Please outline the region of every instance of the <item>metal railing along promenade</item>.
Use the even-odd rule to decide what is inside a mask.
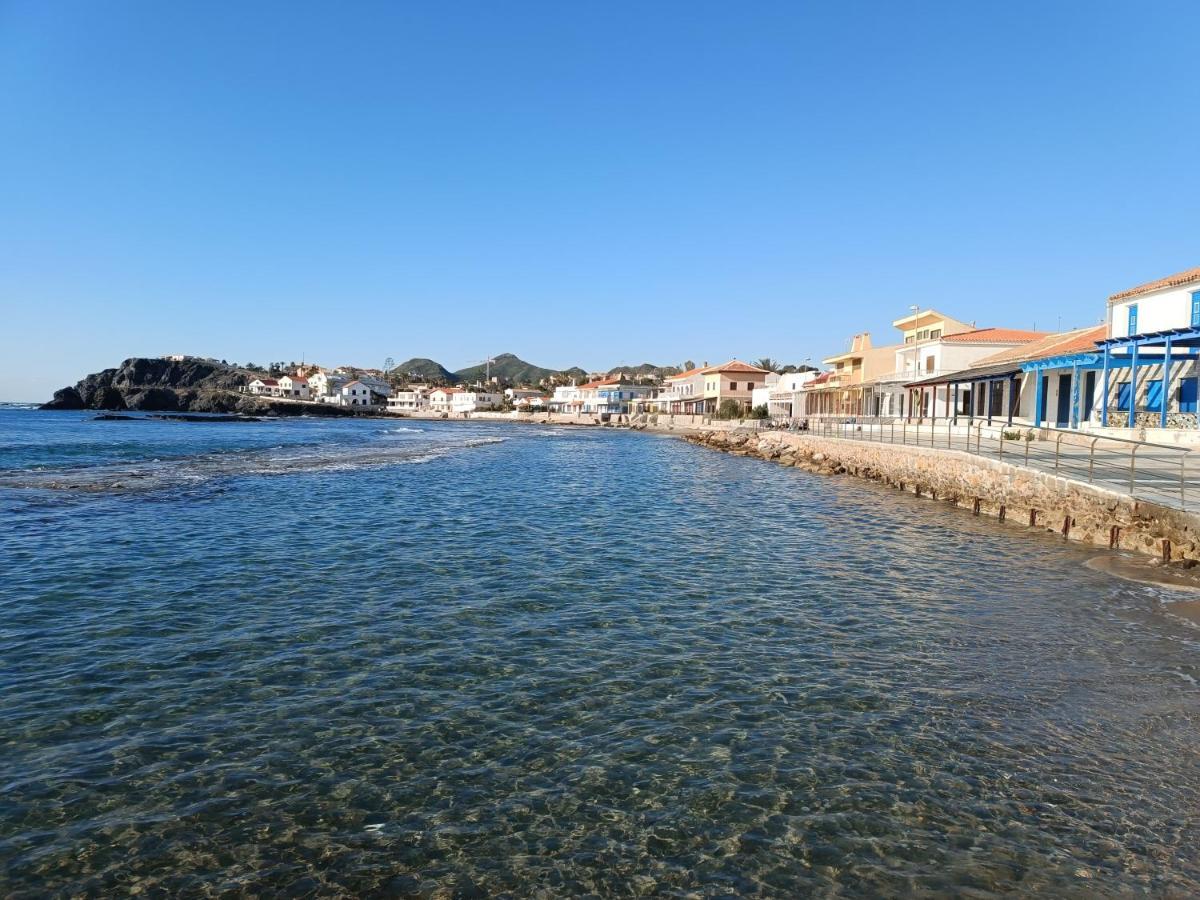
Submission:
[[[936,422],[909,422],[902,419],[809,419],[807,432],[817,436],[961,451],[1091,484],[1145,501],[1184,510],[1200,510],[1200,461],[1189,449],[1055,428],[980,422],[954,424],[950,419]]]

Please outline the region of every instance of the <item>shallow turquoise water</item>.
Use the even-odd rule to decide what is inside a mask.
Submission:
[[[1037,893],[1187,895],[1199,892],[1200,632],[1169,614],[1170,595],[1083,569],[1084,551],[850,479],[826,479],[649,435],[482,424],[304,420],[238,425],[90,421],[88,415],[0,410],[0,895],[149,894],[716,895]]]

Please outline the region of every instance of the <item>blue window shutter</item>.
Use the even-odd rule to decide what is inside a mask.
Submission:
[[[1192,293],[1191,298],[1192,302],[1191,309],[1191,323],[1192,327],[1200,327],[1200,290]]]
[[[1181,382],[1179,390],[1179,408],[1180,412],[1197,412],[1197,379],[1189,377]]]
[[[1120,383],[1118,392],[1117,405],[1117,409],[1129,409],[1131,390],[1131,386],[1130,382]]]
[[[1161,411],[1163,399],[1163,384],[1161,380],[1152,380],[1147,383],[1147,397],[1146,408],[1151,411]]]
[[[1128,334],[1133,335],[1138,333],[1138,308],[1137,304],[1133,304],[1128,307]]]

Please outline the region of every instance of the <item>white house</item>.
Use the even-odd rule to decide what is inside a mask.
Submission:
[[[579,387],[574,384],[556,386],[549,403],[550,409],[555,412],[568,413],[576,413],[580,411],[582,405],[581,400],[581,393]]]
[[[461,388],[443,387],[431,390],[428,396],[429,409],[434,412],[446,413],[450,412],[452,399],[454,395],[461,392]]]
[[[310,392],[316,398],[338,395],[342,386],[350,380],[348,377],[327,372],[322,370],[308,376]]]
[[[386,380],[381,377],[367,373],[359,375],[357,379],[359,382],[367,387],[375,394],[383,398],[387,398],[391,396],[393,391],[391,386]]]
[[[703,412],[704,402],[704,375],[709,367],[706,363],[699,367],[665,378],[664,383],[653,403],[656,410],[661,413],[678,414]]]
[[[486,392],[472,389],[473,390],[458,390],[450,396],[450,413],[469,413],[479,411],[496,409],[502,401],[502,394]]]
[[[256,395],[278,396],[280,389],[278,380],[271,378],[261,377],[255,379],[248,384],[247,389],[249,393]]]
[[[1200,268],[1195,268],[1109,296],[1108,303],[1109,338],[1117,338],[1147,334],[1173,329],[1200,328]]]
[[[395,390],[391,397],[387,398],[387,406],[390,411],[405,413],[413,413],[430,409],[430,388],[426,385],[409,385],[409,386]]]
[[[806,410],[804,386],[810,383],[820,375],[816,369],[780,375],[776,383],[765,389],[768,411],[771,418],[805,418]],[[759,394],[762,389],[756,389],[754,402],[757,406],[761,401]]]
[[[356,379],[343,384],[337,396],[338,405],[347,406],[371,406],[376,404],[378,400],[371,387]]]
[[[305,400],[310,399],[311,393],[307,378],[302,376],[284,375],[278,381],[280,396]]]
[[[768,407],[771,393],[777,386],[781,380],[782,376],[774,372],[769,372],[766,377],[763,386],[753,388],[751,392],[751,409],[759,406]]]

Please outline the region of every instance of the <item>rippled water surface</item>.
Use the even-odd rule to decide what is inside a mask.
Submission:
[[[87,414],[0,411],[0,895],[238,894],[451,896],[670,895],[1193,895],[1200,891],[1200,632],[1169,613],[1171,595],[1088,570],[1082,550],[854,480],[822,478],[649,435],[489,424],[303,420],[239,424],[90,421]]]

